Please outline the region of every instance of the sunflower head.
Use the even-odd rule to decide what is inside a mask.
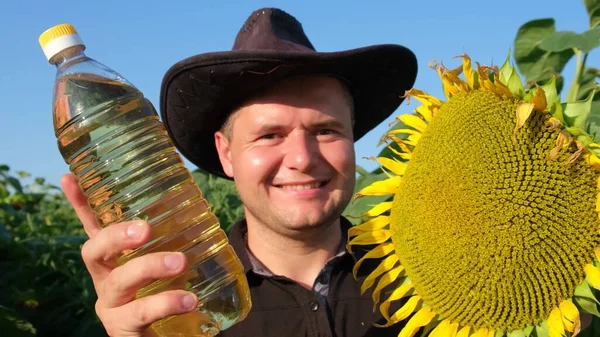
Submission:
[[[593,93],[584,101],[561,104],[554,79],[543,85],[526,88],[508,58],[501,68],[473,65],[468,55],[461,55],[463,65],[450,70],[439,64],[431,64],[441,79],[445,100],[441,100],[417,89],[408,90],[405,97],[417,99],[421,104],[413,114],[403,114],[396,119],[404,126],[388,131],[384,136],[395,156],[375,158],[389,177],[369,185],[356,194],[355,198],[390,195],[388,199],[361,215],[367,221],[350,229],[348,249],[361,244],[372,247],[355,265],[355,274],[365,259],[381,259],[380,265],[362,281],[362,291],[372,288],[373,302],[387,322],[383,326],[403,322],[402,337],[412,336],[421,331],[422,336],[438,337],[499,336],[572,336],[581,331],[581,313],[600,316],[597,309],[597,291],[600,287],[600,198],[600,146],[590,130],[588,121]],[[400,309],[390,312],[390,305],[395,302]]]

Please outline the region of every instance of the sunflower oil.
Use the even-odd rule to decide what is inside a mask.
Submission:
[[[122,264],[133,258],[150,253],[165,251],[182,251],[189,260],[188,268],[183,274],[173,278],[157,280],[137,291],[138,298],[167,290],[184,289],[194,292],[200,298],[197,311],[166,318],[153,324],[152,328],[154,336],[213,336],[246,318],[251,306],[249,291],[242,265],[197,185],[174,147],[152,104],[141,92],[118,73],[84,54],[85,46],[73,26],[65,24],[50,28],[40,36],[40,43],[49,62],[57,67],[53,96],[53,122],[59,150],[71,172],[75,174],[100,226],[105,227],[115,223],[139,219],[146,220],[152,227],[152,239],[145,245],[132,251],[123,252],[117,263]]]

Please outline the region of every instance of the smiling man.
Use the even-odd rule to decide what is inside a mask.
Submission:
[[[355,181],[355,142],[393,113],[402,102],[404,92],[412,87],[417,73],[417,63],[412,51],[398,45],[378,45],[338,52],[324,53],[315,51],[296,18],[278,9],[266,8],[253,12],[240,30],[231,51],[201,54],[182,60],[169,69],[164,78],[161,93],[161,109],[162,119],[175,145],[186,158],[205,171],[234,181],[245,210],[245,217],[233,225],[229,239],[244,266],[252,297],[252,309],[245,320],[221,332],[219,336],[349,336],[397,336],[401,327],[378,328],[373,326],[380,318],[373,310],[371,293],[360,294],[360,281],[353,279],[352,270],[357,257],[346,252],[347,231],[351,225],[341,214],[352,198]],[[115,254],[118,247],[134,248],[148,240],[149,225],[141,226],[135,242],[123,237],[128,224],[117,224],[101,230],[113,233],[93,236],[87,244],[83,259],[90,270],[103,269],[102,277],[97,276],[94,283],[101,284],[106,279],[113,280],[103,286],[96,309],[105,327],[116,336],[143,336],[148,325],[164,317],[194,310],[196,302],[187,303],[184,291],[157,294],[141,300],[133,300],[120,307],[104,307],[102,298],[124,297],[133,298],[134,291],[110,276],[112,270],[103,258]],[[181,272],[186,262],[180,261],[170,270],[163,261],[164,254],[150,255],[120,267],[122,273],[138,276],[138,288],[149,282],[148,278],[169,277]],[[86,226],[93,226],[93,216],[71,175],[63,181],[66,194]],[[361,276],[370,273],[366,264]]]

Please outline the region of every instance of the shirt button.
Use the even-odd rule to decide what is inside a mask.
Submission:
[[[320,305],[319,304],[317,301],[313,301],[311,302],[310,303],[310,307],[311,311],[316,312],[319,308]]]

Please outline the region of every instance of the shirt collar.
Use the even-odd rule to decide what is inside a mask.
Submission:
[[[246,236],[247,232],[247,223],[245,217],[233,224],[229,232],[229,242],[236,252],[242,263],[245,273],[252,271],[255,273],[268,276],[272,276],[268,270],[249,250],[247,246]],[[328,262],[348,254],[346,247],[348,229],[352,227],[352,224],[344,217],[340,217],[340,225],[342,230],[340,242],[338,246],[337,254],[328,261]]]

